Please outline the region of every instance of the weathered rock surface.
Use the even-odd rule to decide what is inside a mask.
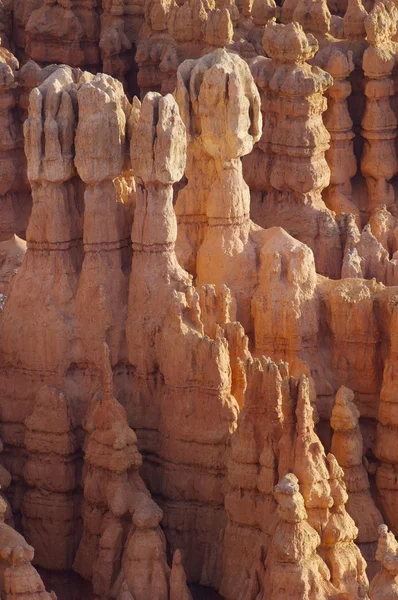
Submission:
[[[0,563],[1,567],[0,588],[3,597],[7,600],[13,600],[17,599],[26,600],[56,600],[55,594],[46,592],[43,582],[38,573],[31,563],[34,556],[34,549],[26,542],[24,538],[11,527],[4,522],[4,518],[6,511],[6,504],[2,498],[0,498]]]
[[[102,372],[103,388],[101,396],[93,399],[93,405],[85,421],[87,435],[84,450],[85,469],[84,476],[83,533],[73,566],[75,571],[92,582],[94,595],[100,597],[130,597],[140,600],[155,596],[161,600],[167,600],[179,592],[181,598],[190,598],[180,554],[177,550],[173,563],[174,571],[169,569],[166,558],[166,540],[159,526],[163,514],[160,508],[155,504],[138,472],[143,460],[137,449],[137,437],[128,424],[126,411],[113,396],[113,377],[108,346],[104,343],[102,362]]]
[[[0,0],[0,300],[0,434],[4,444],[0,460],[2,531],[0,582],[4,598],[49,598],[32,563],[46,570],[44,577],[76,578],[84,600],[191,600],[187,581],[218,591],[225,600],[305,599],[352,600],[394,598],[397,593],[397,481],[396,347],[398,266],[397,158],[397,6],[389,0],[253,0]],[[8,526],[14,522],[28,542]]]
[[[323,123],[322,116],[326,109],[324,94],[333,84],[333,79],[327,72],[307,64],[318,50],[318,42],[311,33],[307,35],[299,24],[280,25],[272,22],[266,26],[263,38],[263,47],[270,59],[255,59],[252,63],[252,71],[261,91],[263,119],[263,130],[257,153],[249,156],[246,167],[249,171],[249,185],[258,191],[252,202],[253,218],[265,227],[282,226],[292,235],[308,245],[313,250],[318,272],[338,279],[341,258],[340,241],[337,223],[322,199],[322,191],[329,186],[331,173],[325,155],[330,145],[330,134]],[[265,200],[261,200],[263,190],[267,190]],[[258,162],[258,168],[252,164],[253,159]]]
[[[78,452],[78,444],[70,404],[65,395],[55,388],[44,386],[37,392],[32,413],[25,421],[26,432],[25,441],[28,457],[22,472],[24,480],[28,487],[23,497],[22,512],[23,527],[27,540],[35,549],[35,565],[54,570],[66,570],[71,568],[81,532],[78,522],[80,496],[77,489],[81,467]]]
[[[398,597],[397,566],[397,555],[398,547],[397,542],[394,536],[388,529],[386,525],[381,525],[379,529],[379,536],[376,557],[381,566],[380,572],[375,576],[370,588],[370,600],[380,600],[389,599],[393,600]]]
[[[370,492],[370,487],[368,473],[365,467],[364,446],[361,432],[359,426],[359,412],[353,401],[354,395],[352,391],[342,386],[336,395],[336,402],[333,408],[331,420],[331,425],[334,431],[332,440],[331,449],[344,471],[344,479],[348,492],[347,510],[357,526],[359,531],[357,541],[363,555],[367,562],[369,575],[373,576],[375,570],[374,559],[378,537],[378,529],[382,522],[382,517]]]

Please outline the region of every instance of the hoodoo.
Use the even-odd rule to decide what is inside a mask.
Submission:
[[[0,0],[0,596],[8,600],[363,600],[398,600],[398,372],[398,124],[398,0]]]

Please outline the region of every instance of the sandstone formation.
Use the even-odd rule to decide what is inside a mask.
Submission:
[[[388,599],[394,600],[397,596],[398,592],[397,571],[397,555],[398,547],[397,542],[394,536],[388,529],[386,525],[382,524],[379,528],[379,536],[376,556],[381,565],[381,569],[372,582],[370,589],[370,600],[381,600]]]
[[[395,403],[395,396],[392,392],[393,381],[395,377],[396,361],[395,339],[392,338],[390,355],[384,369],[383,382],[380,396],[375,453],[381,463],[376,472],[376,483],[379,493],[379,498],[383,516],[394,532],[397,531],[395,522],[396,498],[395,490],[396,488],[396,480],[395,476],[397,460],[394,450],[395,446],[391,444],[391,437],[393,437],[396,430]],[[396,311],[393,309],[391,324],[392,331],[393,333],[396,326]]]
[[[0,242],[0,295],[5,299],[7,297],[11,284],[13,276],[15,275],[22,262],[22,260],[26,251],[26,242],[16,235],[12,233],[10,237]]]
[[[366,564],[354,542],[359,532],[345,507],[348,497],[342,479],[343,473],[333,455],[326,456],[322,444],[314,430],[313,412],[309,400],[309,380],[303,376],[298,383],[289,377],[286,364],[281,363],[279,367],[263,358],[263,363],[248,363],[247,374],[246,401],[238,421],[238,427],[232,438],[232,460],[229,472],[230,491],[226,497],[226,507],[229,520],[224,537],[223,576],[220,591],[225,598],[234,598],[236,586],[244,597],[245,589],[253,584],[253,578],[260,582],[247,597],[254,600],[259,591],[266,593],[271,585],[267,575],[262,576],[260,567],[266,554],[265,567],[272,548],[271,538],[274,534],[275,506],[272,494],[275,480],[289,472],[294,471],[294,480],[298,482],[306,510],[305,515],[309,527],[314,530],[314,539],[318,541],[313,550],[320,546],[316,558],[324,564],[325,578],[337,589],[358,598],[367,598],[368,581],[365,572]],[[238,565],[244,568],[243,582]]]
[[[166,541],[159,525],[163,513],[152,499],[137,471],[143,460],[137,449],[137,438],[128,424],[125,410],[113,396],[113,375],[109,360],[109,347],[104,343],[102,362],[103,391],[100,398],[94,398],[94,405],[90,411],[85,424],[87,435],[84,451],[85,457],[83,523],[83,533],[73,566],[74,570],[92,582],[94,594],[99,597],[123,597],[127,595],[138,600],[153,597],[165,600],[169,598],[168,588],[170,584],[170,598],[178,592],[182,597],[190,598],[181,561],[181,556],[176,550],[173,578],[166,561]]]
[[[378,535],[378,529],[382,522],[382,517],[371,494],[368,474],[364,464],[364,452],[362,435],[358,424],[360,414],[353,401],[354,395],[352,391],[342,386],[338,391],[332,413],[331,424],[334,431],[331,448],[339,464],[344,469],[344,479],[348,493],[347,510],[357,526],[359,531],[357,541],[363,555],[367,561],[369,575],[374,573],[374,559]]]
[[[172,184],[182,178],[186,157],[185,128],[174,99],[167,95],[163,98],[158,94],[148,94],[140,107],[133,108],[131,158],[137,186],[137,202],[132,232],[133,256],[127,319],[127,344],[129,360],[136,370],[136,385],[140,392],[132,398],[135,427],[143,430],[145,449],[153,457],[146,469],[152,491],[163,498],[164,524],[173,553],[178,547],[190,557],[185,563],[189,575],[213,585],[218,574],[216,562],[221,551],[217,524],[223,517],[223,482],[225,470],[223,460],[229,433],[234,428],[238,406],[231,394],[231,382],[227,339],[213,331],[210,337],[204,335],[205,319],[201,320],[201,298],[191,284],[191,276],[179,266],[174,249],[177,235],[176,219],[172,206]],[[182,376],[178,366],[184,359],[187,369]],[[211,411],[215,416],[210,428],[206,417]],[[182,531],[178,524],[184,513],[186,526]],[[133,142],[135,138],[145,140],[141,148]],[[173,355],[168,352],[169,343],[177,350]],[[186,477],[198,479],[191,482],[187,488]],[[150,430],[160,432],[156,438]],[[195,466],[190,475],[190,464]]]
[[[264,568],[263,562],[273,533],[276,506],[273,494],[274,485],[280,473],[285,474],[289,465],[294,435],[294,419],[292,411],[297,393],[297,383],[289,376],[287,363],[277,365],[264,357],[260,360],[248,357],[245,372],[246,385],[244,405],[238,419],[238,426],[231,439],[231,454],[228,471],[229,489],[225,498],[225,505],[228,517],[228,522],[224,536],[223,571],[220,593],[227,599],[236,597],[236,589],[240,590],[243,598],[247,585],[247,580],[257,579]],[[259,589],[248,594],[247,598],[256,598]]]
[[[1,570],[0,587],[2,595],[6,600],[13,600],[18,599],[25,600],[56,600],[55,594],[46,592],[43,582],[38,573],[31,563],[34,556],[34,549],[29,545],[21,535],[4,522],[6,507],[4,500],[0,497],[0,558]]]
[[[92,79],[87,81],[78,88],[77,97],[79,119],[75,132],[74,147],[75,151],[74,164],[81,181],[78,196],[84,191],[84,206],[76,210],[78,217],[84,212],[83,231],[83,247],[84,253],[76,296],[75,314],[79,331],[80,343],[78,362],[84,357],[93,365],[101,365],[102,341],[107,341],[113,358],[119,355],[122,344],[128,283],[125,271],[128,267],[130,258],[130,235],[132,216],[132,206],[134,199],[132,175],[128,157],[127,131],[131,110],[121,84],[112,78],[101,74]],[[87,314],[88,303],[93,307],[95,318]],[[108,276],[109,269],[114,274],[111,281]],[[92,106],[96,106],[96,112],[92,112]]]
[[[0,293],[7,293],[9,283],[14,271],[20,266],[24,252],[24,242],[17,237],[25,234],[31,207],[31,200],[27,185],[26,170],[26,161],[23,149],[23,139],[22,124],[18,117],[15,84],[19,63],[15,57],[7,48],[0,44],[0,121],[2,134],[0,145],[0,176],[1,180],[0,189],[1,214],[0,229]]]
[[[366,563],[357,545],[354,543],[358,536],[358,530],[353,520],[348,513],[345,506],[348,496],[343,479],[344,474],[333,455],[329,454],[327,458],[329,471],[331,494],[333,501],[328,522],[322,534],[322,540],[324,547],[324,556],[331,573],[331,582],[345,593],[362,598],[366,598],[369,586],[368,578],[366,574]]]
[[[278,504],[278,512],[279,522],[276,527],[267,561],[267,575],[266,588],[270,593],[272,598],[276,600],[288,597],[298,598],[313,597],[324,599],[333,597],[337,592],[330,581],[330,576],[327,566],[317,554],[316,551],[321,542],[319,535],[309,524],[306,519],[307,514],[304,505],[304,499],[300,493],[297,479],[292,473],[284,477],[275,488],[275,494]]]
[[[143,18],[144,7],[142,2],[129,0],[81,0],[70,2],[54,0],[43,2],[37,0],[18,10],[17,17],[22,30],[16,41],[20,52],[41,64],[58,63],[100,71],[119,77],[127,87],[131,86],[133,90],[136,84],[136,74],[132,66],[136,40]]]
[[[0,497],[4,506],[4,510],[3,519],[6,525],[9,526],[14,527],[14,522],[12,509],[8,500],[7,496],[12,480],[10,472],[1,464],[0,467]],[[0,440],[0,451],[3,452],[4,446]]]
[[[234,28],[240,20],[240,14],[234,0],[211,2],[200,0],[188,0],[178,3],[174,1],[151,0],[146,3],[144,15],[145,20],[139,32],[136,57],[138,68],[138,84],[142,92],[153,91],[158,91],[164,94],[175,90],[178,66],[186,59],[199,57],[218,47],[224,47],[233,46],[234,38]],[[255,49],[248,43],[250,49]]]
[[[64,67],[55,71],[30,95],[29,116],[25,123],[26,149],[34,207],[27,234],[28,250],[18,275],[23,277],[26,270],[36,279],[26,299],[21,291],[7,305],[11,320],[19,312],[36,310],[33,305],[44,303],[47,307],[27,335],[36,350],[31,355],[33,363],[26,362],[26,356],[19,355],[16,364],[16,374],[22,369],[39,374],[47,356],[46,341],[40,333],[44,327],[55,342],[55,351],[44,382],[39,375],[22,401],[25,407],[19,415],[9,413],[5,420],[10,424],[8,442],[15,449],[16,455],[11,454],[18,495],[28,486],[22,507],[23,521],[27,535],[37,549],[36,562],[47,569],[71,569],[80,539],[80,495],[77,489],[81,484],[81,422],[90,397],[90,390],[83,406],[78,407],[75,365],[85,348],[91,347],[93,364],[99,365],[103,338],[92,344],[87,340],[92,333],[84,306],[94,303],[97,294],[97,322],[106,330],[111,327],[103,291],[109,277],[101,277],[101,267],[107,264],[120,269],[120,287],[108,286],[116,296],[123,288],[127,297],[127,277],[122,271],[122,260],[128,251],[123,244],[131,226],[131,204],[134,200],[132,193],[127,199],[127,191],[133,189],[126,161],[126,177],[111,181],[124,169],[126,144],[123,137],[119,142],[119,155],[113,145],[115,159],[110,182],[103,172],[97,183],[95,174],[101,166],[101,153],[106,162],[105,145],[98,154],[98,143],[91,154],[86,152],[83,161],[79,160],[79,128],[76,132],[78,109],[83,114],[86,100],[95,94],[113,108],[97,123],[100,129],[113,120],[126,129],[127,125],[123,110],[123,99],[127,110],[128,102],[123,93],[121,84],[114,80],[108,83],[107,76],[97,77]],[[90,215],[90,203],[96,200],[95,192],[104,188],[110,193],[102,215]],[[57,543],[58,554],[52,551],[52,545],[43,547],[43,530],[62,541]],[[69,344],[73,327],[81,330],[80,340],[74,350]],[[120,330],[108,338],[112,349],[120,346]],[[103,222],[107,223],[107,238],[95,239],[95,226],[100,233]],[[76,163],[83,177],[90,182],[85,192],[74,163],[76,149]],[[30,449],[27,463],[22,451],[23,446]],[[42,269],[46,269],[49,276],[44,282],[41,275]],[[87,206],[83,222],[83,203],[85,199]],[[18,354],[23,349],[15,339]],[[110,101],[118,98],[117,107]],[[20,288],[17,275],[14,282]],[[59,329],[59,335],[55,335],[54,328]],[[91,79],[94,84],[85,87]]]
[[[331,582],[343,592],[362,598],[366,598],[368,587],[368,580],[365,573],[366,564],[354,542],[359,532],[354,522],[347,512],[345,507],[348,497],[344,483],[342,482],[343,472],[332,454],[325,456],[324,448],[314,430],[313,411],[310,402],[308,381],[302,377],[299,387],[296,414],[296,438],[294,446],[294,471],[297,475],[308,516],[308,521],[321,537],[322,547],[320,553],[330,570]]]
[[[1,589],[5,599],[49,597],[32,562],[46,581],[57,581],[61,599],[185,600],[217,593],[225,600],[305,599],[354,600],[396,597],[397,478],[396,349],[398,264],[397,161],[397,2],[381,0],[0,0],[0,281],[0,477],[3,530]]]
[[[57,389],[44,386],[37,392],[32,413],[25,421],[26,432],[25,437],[25,445],[29,455],[23,469],[23,477],[29,489],[24,493],[22,509],[24,532],[28,541],[35,549],[35,565],[55,570],[66,570],[71,568],[80,533],[75,521],[79,511],[79,495],[76,490],[79,478],[79,467],[78,444],[68,399]]]
[[[345,54],[339,50],[332,48],[324,67],[332,76],[334,81],[333,85],[328,91],[328,108],[324,117],[324,122],[331,136],[329,149],[326,153],[326,159],[331,172],[330,183],[325,193],[327,206],[338,215],[342,213],[359,215],[359,209],[355,205],[353,201],[351,180],[357,172],[357,165],[354,150],[353,140],[355,136],[352,130],[353,123],[348,111],[347,99],[351,93],[352,87],[349,81],[350,75],[354,69],[353,55],[351,51]]]
[[[323,94],[333,85],[333,79],[328,73],[307,63],[315,54],[319,44],[312,34],[305,34],[301,26],[296,23],[281,25],[272,22],[266,27],[263,39],[264,50],[271,59],[264,59],[251,63],[254,76],[261,90],[263,119],[263,133],[258,147],[260,151],[257,155],[259,170],[249,163],[249,184],[260,192],[266,190],[266,202],[259,201],[261,197],[254,198],[253,217],[266,227],[274,225],[283,226],[292,235],[308,245],[313,250],[318,272],[337,279],[341,259],[340,240],[337,223],[323,201],[322,192],[330,183],[330,170],[326,161],[325,154],[329,147],[330,136],[322,121],[322,115],[326,108],[326,102]]]
[[[370,211],[382,203],[391,206],[394,202],[394,193],[389,181],[397,171],[397,161],[394,144],[397,122],[396,118],[390,106],[390,97],[394,92],[391,74],[395,61],[396,48],[391,39],[396,33],[398,10],[392,5],[390,13],[382,1],[376,5],[364,22],[369,46],[365,51],[363,57],[363,70],[367,79],[365,93],[367,98],[366,108],[362,122],[362,135],[365,140],[361,164],[362,172],[366,179],[368,190],[368,207]]]
[[[190,168],[187,172],[188,183],[178,196],[176,211],[179,218],[181,237],[178,241],[178,257],[190,272],[197,277],[197,284],[211,283],[219,287],[224,284],[230,288],[236,303],[237,319],[250,332],[250,301],[257,279],[257,260],[263,233],[250,219],[250,196],[247,184],[243,181],[241,156],[249,153],[260,135],[261,127],[260,99],[246,63],[223,50],[217,50],[195,63],[187,62],[180,67],[176,95],[188,134],[187,162]],[[197,194],[195,188],[199,178],[209,170],[212,178],[207,195]],[[189,258],[192,253],[196,253],[196,265],[181,260],[181,255]],[[214,109],[219,111],[216,133],[212,116]],[[191,161],[196,174],[190,179]],[[245,274],[245,283],[239,278],[239,273]],[[203,156],[196,157],[197,148]],[[195,131],[200,122],[199,136]],[[191,222],[185,222],[185,214]]]

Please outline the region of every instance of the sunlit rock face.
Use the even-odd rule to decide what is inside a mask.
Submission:
[[[0,497],[0,593],[6,600],[47,598],[97,600],[267,600],[394,600],[397,596],[397,378],[398,213],[397,208],[397,7],[389,0],[215,0],[0,0]]]

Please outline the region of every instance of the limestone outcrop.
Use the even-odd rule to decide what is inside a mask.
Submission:
[[[352,391],[342,386],[337,394],[331,417],[331,425],[334,431],[332,440],[331,449],[344,473],[344,479],[348,495],[346,508],[358,528],[357,542],[368,565],[368,573],[373,576],[376,566],[374,562],[376,546],[378,538],[378,529],[382,522],[382,517],[370,492],[369,476],[365,466],[363,440],[359,425],[359,412],[354,403],[354,395]]]
[[[398,14],[398,9],[391,3],[380,2],[376,4],[364,22],[369,47],[365,51],[363,57],[363,68],[366,79],[365,95],[367,99],[365,111],[362,122],[362,135],[364,139],[364,150],[361,161],[361,169],[366,181],[368,189],[368,210],[371,211],[382,204],[390,206],[394,203],[393,189],[389,181],[395,174],[397,170],[397,160],[394,143],[396,132],[397,121],[390,104],[390,96],[394,94],[393,82],[391,76],[391,72],[394,67],[396,50],[395,44],[391,40],[395,34]],[[380,165],[375,169],[374,164]]]
[[[278,365],[267,359],[252,359],[249,354],[241,363],[246,384],[244,405],[240,413],[236,430],[231,437],[231,453],[228,466],[229,489],[225,498],[225,504],[228,520],[224,536],[223,571],[220,592],[225,599],[236,598],[236,589],[245,597],[253,599],[260,590],[247,592],[248,581],[255,587],[255,579],[263,575],[264,567],[263,562],[267,554],[273,534],[276,506],[273,494],[275,482],[286,473],[291,465],[291,457],[294,435],[294,418],[293,409],[297,396],[297,383],[289,374],[287,364],[282,362]]]
[[[158,0],[150,0],[146,3],[144,15],[145,19],[138,36],[136,59],[138,67],[138,84],[143,95],[148,91],[157,91],[163,94],[172,93],[176,86],[178,66],[186,59],[195,59],[218,48],[239,48],[242,44],[247,52],[256,54],[252,44],[246,39],[241,40],[238,31],[240,16],[235,0],[212,2],[205,0],[187,0],[181,2]]]
[[[266,586],[271,598],[277,600],[288,597],[305,598],[318,598],[327,599],[337,595],[338,591],[330,581],[330,576],[327,566],[317,554],[317,549],[320,545],[321,541],[318,534],[307,521],[304,500],[300,492],[297,478],[292,474],[287,474],[275,487],[275,495],[278,505],[278,513],[279,521],[276,526],[269,554],[267,558]]]
[[[6,600],[12,600],[16,599],[27,600],[56,600],[55,594],[46,592],[43,582],[38,573],[31,563],[34,556],[34,549],[29,545],[21,535],[4,522],[4,518],[6,510],[6,504],[2,498],[0,498],[0,562],[1,568],[0,587],[2,595]]]
[[[151,490],[163,498],[164,524],[173,553],[178,547],[190,559],[184,562],[188,575],[213,585],[219,575],[217,562],[221,549],[216,523],[223,519],[223,481],[225,473],[223,459],[229,434],[236,422],[237,404],[231,393],[231,380],[227,339],[213,331],[211,337],[205,336],[201,296],[192,286],[192,278],[177,262],[175,247],[177,234],[176,217],[172,208],[173,191],[171,185],[182,177],[186,158],[185,128],[174,99],[168,95],[163,97],[156,93],[146,95],[140,108],[137,102],[133,108],[131,158],[137,186],[137,201],[132,232],[133,256],[128,307],[127,330],[129,359],[136,370],[136,384],[141,393],[131,400],[135,409],[134,422],[138,429],[159,431],[159,436],[144,438],[145,450],[153,456],[153,464],[146,467]],[[216,416],[210,428],[205,416],[212,411]],[[178,365],[185,360],[187,367],[182,378]],[[197,477],[196,483],[185,480],[192,466],[191,477]],[[182,531],[178,525],[183,513],[186,525]],[[172,355],[168,351],[169,343],[177,350]],[[142,146],[135,144],[135,139],[145,140]],[[146,410],[146,402],[150,402],[151,410]],[[196,545],[197,553],[189,552]]]
[[[230,288],[236,303],[237,317],[247,331],[251,331],[250,316],[250,301],[257,279],[257,258],[260,248],[262,233],[250,219],[250,199],[249,190],[242,176],[242,165],[240,157],[250,152],[255,142],[259,139],[261,128],[260,100],[247,65],[243,60],[223,50],[217,50],[194,63],[184,63],[179,70],[179,79],[176,95],[188,133],[187,168],[188,185],[178,194],[176,208],[179,225],[179,237],[177,243],[177,254],[180,260],[192,274],[197,276],[198,285],[211,283],[219,287],[224,284]],[[207,195],[197,194],[194,188],[204,172],[199,170],[210,162],[212,179]],[[196,256],[196,264],[192,265],[187,260],[193,252]],[[216,124],[211,116],[216,108],[220,113]],[[191,163],[196,173],[190,179]],[[239,277],[240,273],[245,275],[245,283]],[[195,154],[198,150],[203,154],[200,158]],[[199,136],[194,130],[200,125]],[[185,220],[185,215],[189,215],[190,223]],[[192,90],[199,87],[198,91],[193,95]]]
[[[134,432],[128,425],[126,411],[113,396],[113,377],[108,346],[104,344],[102,363],[103,390],[101,396],[94,398],[93,404],[85,423],[87,434],[84,451],[85,469],[84,480],[83,533],[73,567],[82,577],[91,581],[95,596],[107,598],[129,596],[139,600],[154,596],[166,600],[174,594],[178,592],[182,597],[190,598],[184,577],[180,554],[175,554],[174,571],[172,578],[166,559],[166,541],[159,525],[163,513],[153,501],[138,472],[142,459],[137,449],[137,439]]]
[[[327,208],[322,198],[322,191],[330,184],[330,171],[325,155],[330,145],[330,136],[322,121],[322,115],[326,109],[324,94],[334,83],[329,73],[307,63],[318,51],[318,43],[312,34],[306,34],[298,23],[280,25],[272,22],[267,25],[263,38],[263,48],[270,58],[252,61],[252,70],[262,98],[263,130],[257,153],[249,157],[246,166],[250,188],[259,192],[252,200],[252,217],[264,227],[282,226],[292,235],[309,246],[313,250],[318,272],[338,279],[341,260],[340,238],[337,224],[332,213]],[[258,166],[251,163],[256,159]],[[260,200],[265,193],[265,201]]]
[[[16,81],[19,65],[18,60],[4,45],[0,45],[0,121],[2,133],[0,145],[0,195],[1,209],[0,232],[1,254],[6,257],[1,261],[0,269],[2,284],[6,287],[11,276],[10,271],[20,265],[22,245],[15,236],[24,236],[27,226],[31,208],[31,199],[28,186],[26,171],[26,159],[24,153],[24,141],[21,121],[18,115]]]
[[[379,532],[378,545],[376,555],[377,560],[380,562],[381,568],[373,580],[370,589],[370,600],[380,600],[389,599],[394,600],[397,596],[398,592],[397,577],[397,556],[398,546],[395,536],[389,531],[387,526],[383,524],[379,528]]]
[[[119,78],[129,88],[135,91],[136,81],[136,72],[132,64],[135,51],[135,43],[143,18],[144,7],[142,2],[131,0],[82,0],[70,2],[51,0],[47,2],[26,3],[33,5],[18,14],[23,30],[17,41],[24,53],[31,59],[41,64],[59,63],[91,70],[101,71]]]
[[[34,564],[52,570],[64,571],[71,568],[80,535],[80,530],[78,518],[80,510],[80,496],[77,489],[81,467],[81,462],[78,452],[78,444],[70,404],[65,394],[54,388],[43,386],[37,393],[32,414],[25,420],[25,444],[28,454],[28,458],[23,468],[23,478],[28,487],[23,497],[22,514],[23,529],[27,540],[35,549]]]
[[[80,352],[76,358],[80,362],[88,359],[91,365],[100,365],[104,340],[108,343],[113,361],[121,355],[124,341],[124,324],[126,317],[126,302],[128,291],[128,278],[126,274],[131,261],[130,236],[134,198],[134,186],[128,152],[127,132],[131,109],[120,82],[109,76],[100,74],[88,81],[82,83],[77,91],[77,105],[79,118],[75,132],[74,147],[74,165],[80,180],[80,194],[84,190],[84,212],[81,206],[77,213],[84,213],[82,242],[84,253],[75,300],[75,315],[80,341]],[[87,304],[92,307],[93,313],[87,314]],[[108,275],[110,270],[114,274],[111,281]]]
[[[398,238],[396,133],[397,129],[397,3],[388,0],[61,0],[0,0],[0,234],[0,483],[4,541],[1,592],[7,598],[49,597],[33,565],[60,590],[60,597],[111,600],[190,600],[208,587],[226,600],[393,598],[396,592],[398,423],[396,409]]]

